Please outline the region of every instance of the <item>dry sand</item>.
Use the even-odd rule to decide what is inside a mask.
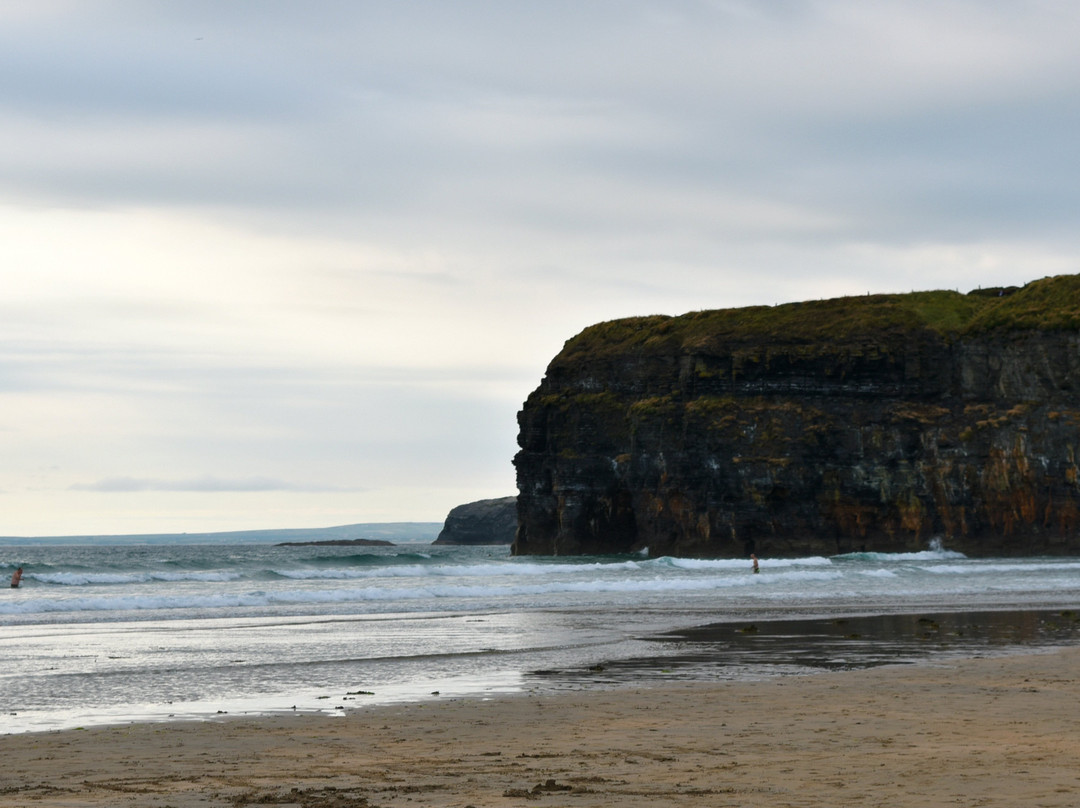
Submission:
[[[754,682],[725,682],[477,700],[459,700],[352,711],[340,718],[305,716],[144,725],[0,736],[0,806],[231,806],[266,805],[341,808],[348,806],[801,806],[1080,806],[1080,648],[1054,653],[948,662],[931,667],[900,666]]]

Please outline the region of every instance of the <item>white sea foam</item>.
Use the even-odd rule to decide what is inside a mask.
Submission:
[[[550,576],[592,571],[606,572],[614,574],[641,569],[642,565],[638,562],[629,561],[620,563],[557,564],[509,563],[466,565],[406,565],[379,567],[305,568],[273,570],[274,574],[294,580],[336,580],[411,577],[461,577]]]
[[[240,572],[187,572],[177,573],[156,571],[154,572],[126,573],[79,573],[71,572],[35,573],[25,576],[28,579],[50,584],[65,586],[85,586],[103,584],[124,584],[145,583],[154,581],[169,582],[193,581],[200,582],[224,582],[240,580],[243,576]]]
[[[840,558],[853,558],[885,562],[908,561],[954,560],[968,558],[961,552],[939,549],[931,549],[922,551],[901,553],[885,553],[873,552],[850,554]]]
[[[1053,562],[1005,563],[995,563],[975,562],[965,565],[937,565],[920,567],[923,571],[939,575],[962,575],[966,576],[1010,573],[1047,572],[1080,574],[1080,561],[1051,561]]]
[[[696,559],[672,557],[662,557],[652,562],[681,569],[692,570],[746,570],[750,564],[749,559]],[[759,558],[760,566],[775,569],[780,568],[803,567],[828,567],[833,565],[830,558],[811,556],[798,558]]]
[[[1080,559],[979,560],[941,549],[895,554],[862,553],[836,557],[761,558],[761,575],[749,575],[748,559],[622,558],[608,560],[511,558],[506,550],[465,548],[422,553],[417,550],[366,554],[362,557],[305,548],[302,555],[273,548],[178,548],[155,548],[153,557],[133,550],[43,551],[37,564],[29,557],[24,587],[0,599],[0,615],[19,615],[32,622],[32,616],[65,613],[64,621],[122,620],[124,612],[158,612],[154,619],[181,619],[187,615],[228,616],[236,609],[264,610],[265,614],[304,614],[306,604],[319,613],[369,613],[555,608],[588,602],[631,611],[642,603],[679,609],[685,598],[714,597],[717,608],[730,608],[741,597],[798,600],[855,597],[936,598],[998,592],[1080,592]]]
[[[229,593],[202,593],[197,595],[145,596],[127,595],[87,597],[25,599],[16,603],[0,604],[0,614],[25,614],[55,612],[206,609],[268,606],[273,604],[340,603],[375,601],[436,601],[446,599],[458,599],[488,602],[523,596],[545,596],[562,594],[700,592],[744,586],[785,585],[792,583],[836,580],[843,576],[840,572],[805,570],[778,573],[766,576],[689,577],[669,578],[593,578],[581,580],[561,580],[532,584],[501,584],[479,585],[446,583],[412,587],[375,586],[344,589],[283,589]]]

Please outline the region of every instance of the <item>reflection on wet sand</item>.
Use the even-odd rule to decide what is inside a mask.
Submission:
[[[533,671],[533,677],[572,682],[607,680],[614,684],[629,680],[655,678],[691,680],[749,678],[830,670],[845,670],[973,656],[1007,654],[1039,647],[1080,645],[1080,610],[942,612],[718,623],[680,630],[649,638],[658,648],[658,655],[600,663],[585,670]]]

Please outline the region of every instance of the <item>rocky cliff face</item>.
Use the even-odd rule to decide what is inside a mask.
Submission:
[[[519,414],[518,529],[513,551],[521,555],[632,552],[647,548],[652,555],[731,556],[919,550],[938,537],[948,547],[974,555],[1080,553],[1080,276],[1061,276],[1014,289],[887,295],[623,320],[592,326],[567,343]]]
[[[458,506],[451,510],[434,544],[469,545],[510,544],[514,539],[517,524],[516,497],[483,500]]]

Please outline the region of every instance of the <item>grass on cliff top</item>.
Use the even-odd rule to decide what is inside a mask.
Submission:
[[[968,324],[967,332],[974,333],[995,330],[1007,331],[1026,330],[1080,330],[1080,275],[1062,275],[1043,279],[1029,283],[1015,294],[998,299],[995,304],[986,308]]]
[[[966,295],[951,290],[848,297],[778,305],[694,312],[676,317],[658,315],[620,319],[591,326],[567,342],[559,359],[566,361],[631,353],[689,353],[734,347],[744,343],[795,346],[840,345],[871,341],[883,344],[927,331],[943,335],[982,332],[993,330],[1080,329],[1080,275],[1048,277],[1015,290],[1004,290],[1000,298],[983,289]]]

